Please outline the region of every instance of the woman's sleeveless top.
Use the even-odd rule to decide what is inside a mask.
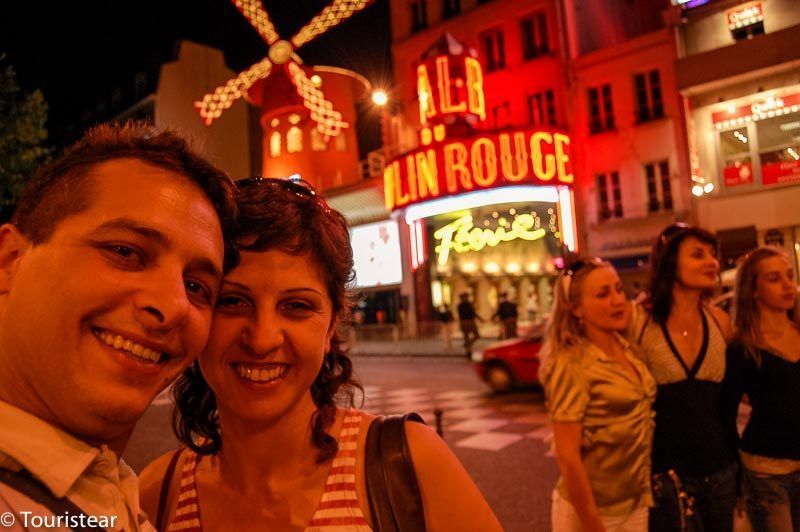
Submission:
[[[366,532],[372,530],[362,512],[356,491],[355,468],[358,438],[361,424],[362,412],[351,408],[346,412],[338,439],[338,451],[331,465],[322,496],[310,523],[306,528],[306,532]],[[202,532],[202,522],[198,499],[195,474],[200,457],[187,449],[181,473],[180,488],[176,510],[172,520],[167,527],[167,532]]]
[[[663,472],[671,469],[692,474],[706,475],[722,469],[736,460],[736,451],[731,446],[721,410],[720,399],[721,384],[725,375],[726,355],[726,343],[720,327],[711,313],[703,308],[702,315],[703,339],[699,353],[692,367],[688,367],[678,353],[665,325],[656,324],[649,316],[637,330],[641,356],[658,384],[657,396],[654,408],[656,414],[652,466],[654,472]]]

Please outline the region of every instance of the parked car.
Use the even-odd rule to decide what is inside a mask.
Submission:
[[[538,355],[543,343],[543,328],[539,328],[521,337],[497,342],[482,348],[475,349],[472,354],[473,365],[480,378],[484,381],[496,392],[503,392],[518,386],[528,386],[538,384],[538,371],[540,363]]]

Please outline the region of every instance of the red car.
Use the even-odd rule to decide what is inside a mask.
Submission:
[[[485,347],[473,350],[472,359],[474,367],[480,378],[484,381],[494,390],[498,392],[507,391],[513,387],[538,384],[539,354],[543,341],[543,333],[540,329],[522,337],[498,342]]]

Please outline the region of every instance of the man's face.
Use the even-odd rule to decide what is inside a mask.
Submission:
[[[87,440],[109,440],[127,434],[155,396],[181,373],[206,344],[210,328],[213,304],[219,288],[223,258],[223,241],[218,215],[201,189],[186,177],[135,159],[116,159],[96,165],[89,173],[87,188],[90,208],[61,220],[48,241],[32,247],[24,239],[17,258],[2,260],[8,278],[0,295],[0,394],[24,409]],[[0,243],[11,237],[4,231]]]

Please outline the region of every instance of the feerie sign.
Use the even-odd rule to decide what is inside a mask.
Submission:
[[[570,137],[558,132],[531,130],[514,131],[481,135],[467,139],[452,139],[402,156],[388,165],[384,171],[384,189],[386,206],[389,211],[436,198],[473,191],[511,185],[539,185],[570,184],[574,181],[570,153]]]

